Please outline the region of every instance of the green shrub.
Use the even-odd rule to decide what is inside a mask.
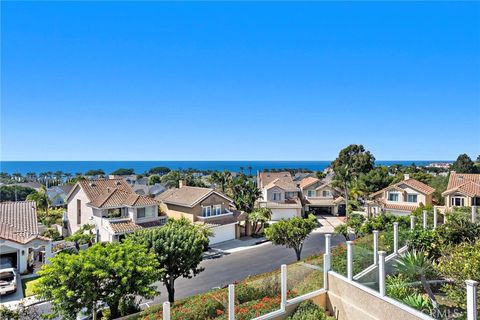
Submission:
[[[415,294],[419,293],[418,289],[413,286],[407,285],[411,280],[408,275],[399,274],[397,275],[388,275],[386,278],[386,295],[397,300],[402,301],[407,297]]]
[[[429,258],[433,258],[435,259],[441,256],[442,247],[441,245],[439,236],[436,230],[419,228],[415,228],[413,231],[408,234],[407,243],[410,250],[413,250],[425,252]]]
[[[333,320],[334,318],[326,315],[324,310],[311,301],[308,300],[301,303],[290,317],[288,317],[288,320]]]
[[[256,300],[257,300],[265,296],[265,293],[260,290],[260,289],[244,283],[240,283],[235,286],[235,296],[239,304],[242,304],[249,301]]]

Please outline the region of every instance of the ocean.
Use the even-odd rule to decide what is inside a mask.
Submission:
[[[0,161],[0,172],[4,172],[9,174],[16,173],[26,174],[28,172],[33,172],[37,173],[52,171],[50,172],[61,171],[72,174],[79,173],[84,173],[89,170],[96,169],[101,169],[108,174],[120,168],[130,168],[134,169],[136,173],[144,173],[153,167],[164,166],[173,170],[178,169],[187,169],[191,168],[201,170],[227,170],[237,172],[243,168],[245,172],[251,171],[252,173],[266,169],[270,169],[293,168],[315,170],[315,171],[322,170],[329,166],[332,161]],[[426,165],[433,162],[453,162],[448,160],[410,160],[406,161],[377,161],[376,165],[391,165],[395,164],[408,165],[414,163],[419,166]]]

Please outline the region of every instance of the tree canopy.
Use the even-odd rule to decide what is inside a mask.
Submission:
[[[154,175],[150,175],[148,179],[148,184],[150,185],[154,185],[158,183],[161,183],[161,176],[157,174],[152,174]]]
[[[157,174],[158,175],[163,175],[168,173],[172,170],[170,168],[162,166],[158,166],[160,167],[155,167],[151,168],[148,172],[149,175]]]
[[[46,191],[45,186],[40,186],[42,187],[38,190],[34,192],[29,194],[26,199],[30,201],[35,201],[37,209],[47,212],[50,204],[49,201]]]
[[[105,174],[105,172],[101,169],[93,169],[95,170],[90,170],[86,172],[85,173],[86,176],[104,176]]]
[[[135,303],[135,296],[150,298],[156,293],[154,283],[162,271],[159,266],[154,254],[141,245],[128,242],[121,243],[96,244],[88,249],[81,251],[77,254],[61,253],[50,259],[50,263],[43,265],[39,272],[40,278],[35,290],[41,298],[51,300],[53,308],[52,315],[61,317],[65,319],[75,319],[77,314],[85,307],[89,313],[95,314],[95,318],[98,305],[103,302],[108,304],[112,318],[116,318],[125,314],[124,310]]]
[[[154,252],[158,261],[160,266],[165,272],[158,274],[158,279],[163,282],[167,289],[170,303],[174,301],[175,289],[175,280],[180,277],[191,278],[204,270],[200,265],[204,249],[208,246],[209,240],[206,233],[203,228],[193,224],[184,218],[180,219],[169,219],[167,223],[162,227],[158,228],[152,228],[138,231],[128,237],[133,241],[145,245]]]
[[[113,175],[118,175],[122,176],[123,175],[131,175],[135,174],[135,172],[133,168],[120,168],[110,173]]]
[[[452,171],[456,171],[458,173],[477,173],[477,168],[474,163],[471,159],[467,154],[461,154],[451,166],[450,168]]]
[[[273,224],[265,230],[266,238],[271,241],[275,245],[282,245],[288,248],[294,249],[296,256],[298,262],[301,258],[301,252],[303,248],[304,242],[309,235],[317,226],[317,221],[314,215],[309,215],[309,218],[304,219],[300,217],[294,217],[287,220],[283,219]]]
[[[0,197],[1,201],[22,201],[26,200],[27,196],[37,191],[34,189],[28,187],[20,186],[14,186],[3,185],[1,186],[0,187]]]
[[[249,213],[253,211],[256,200],[260,198],[262,194],[260,190],[253,181],[244,174],[240,174],[233,179],[232,178],[231,187],[231,195],[234,201],[236,208],[245,212]]]

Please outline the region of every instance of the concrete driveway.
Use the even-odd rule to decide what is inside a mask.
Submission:
[[[6,295],[0,297],[0,304],[2,304],[19,303],[24,297],[22,288],[22,284],[20,275],[17,272],[16,278],[17,284],[17,288],[16,292]]]

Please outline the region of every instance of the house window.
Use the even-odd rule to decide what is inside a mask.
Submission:
[[[214,215],[220,215],[221,213],[221,205],[216,205],[213,207],[214,211]]]
[[[454,197],[452,198],[451,199],[451,205],[454,206],[464,206],[464,198],[462,197]]]
[[[315,195],[315,191],[313,190],[308,190],[307,192],[307,196],[310,197],[316,196]]]
[[[204,217],[208,217],[211,216],[211,206],[204,206],[206,207],[202,207],[202,214]]]
[[[137,219],[144,218],[146,217],[146,213],[145,208],[137,208]]]
[[[81,224],[81,200],[79,199],[77,199],[77,224]]]
[[[329,190],[325,190],[322,192],[322,196],[325,197],[329,197],[330,195],[330,191]]]
[[[416,203],[417,201],[417,195],[415,194],[408,194],[407,197],[407,202],[411,202]]]
[[[399,197],[399,194],[397,193],[389,193],[388,196],[388,200],[390,201],[397,202]]]
[[[480,197],[476,197],[472,198],[472,205],[475,206],[480,206]]]
[[[108,209],[107,213],[107,217],[110,218],[117,218],[121,216],[121,209],[119,208],[115,208],[117,209]]]
[[[274,192],[273,195],[273,200],[276,201],[280,201],[281,199],[281,193],[277,192]]]

